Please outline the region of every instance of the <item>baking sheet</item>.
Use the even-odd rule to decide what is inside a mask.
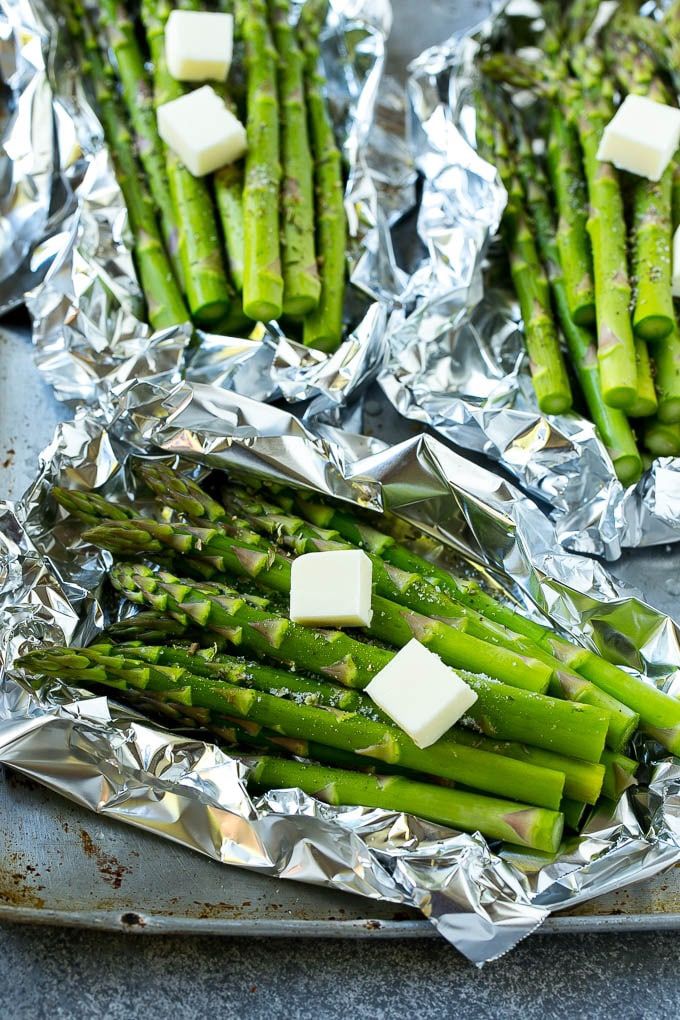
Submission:
[[[10,772],[0,784],[0,808],[4,822],[0,874],[0,918],[139,931],[192,931],[241,934],[355,936],[374,934],[386,936],[433,934],[432,926],[414,916],[356,898],[267,880],[233,869],[223,869],[190,853],[83,812]],[[585,905],[576,916],[561,915],[548,920],[543,931],[592,930],[599,928],[680,927],[680,874],[676,871],[649,883]],[[434,2],[428,20],[417,14],[415,4],[397,3],[396,44],[392,50],[392,69],[403,68],[406,59],[462,22],[476,19],[486,3],[450,5]],[[26,446],[5,428],[22,433],[11,413],[0,418],[0,448],[8,450],[9,467],[27,464],[31,475],[37,436],[50,400],[40,398],[34,379],[24,371],[8,383],[6,392],[14,394],[13,406],[29,412],[36,423]],[[677,594],[667,588],[663,577],[679,576],[680,553],[653,554],[631,555],[617,572],[639,586],[652,603],[669,612]],[[392,441],[416,430],[399,420],[400,436],[395,435],[396,423],[378,397],[367,405],[366,430],[387,433]],[[39,444],[43,446],[52,430],[52,420]],[[660,584],[647,583],[655,569]],[[177,875],[175,886],[167,879]]]

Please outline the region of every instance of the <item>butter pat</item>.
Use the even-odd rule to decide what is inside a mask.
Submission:
[[[637,95],[628,95],[604,130],[597,155],[599,160],[613,163],[618,168],[655,181],[659,181],[680,143],[680,110]]]
[[[372,562],[362,550],[342,550],[304,554],[293,560],[291,571],[290,618],[295,623],[334,627],[351,626],[368,626],[371,620]]]
[[[210,173],[244,155],[247,145],[245,128],[229,110],[211,86],[204,86],[159,107],[157,113],[158,129],[161,137],[193,175],[199,177]]]
[[[366,688],[366,692],[379,707],[421,748],[431,745],[462,717],[477,700],[477,695],[460,677],[455,671],[443,663],[439,657],[413,638],[373,679]]]
[[[169,72],[176,80],[187,81],[226,80],[230,69],[233,49],[233,17],[229,14],[201,11],[173,10],[168,17],[165,29],[165,54]]]
[[[672,264],[672,293],[674,297],[680,297],[680,226],[678,226],[675,231],[673,239]]]

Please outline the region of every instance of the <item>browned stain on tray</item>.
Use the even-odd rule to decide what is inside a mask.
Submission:
[[[13,852],[6,855],[0,864],[0,904],[15,906],[26,906],[40,908],[44,906],[44,898],[38,894],[44,890],[45,886],[39,882],[40,874],[35,866],[25,863],[23,854],[19,852]]]
[[[86,856],[94,858],[98,870],[103,879],[108,882],[116,889],[121,887],[124,876],[132,873],[132,869],[122,863],[115,857],[104,852],[94,841],[90,835],[85,829],[81,828],[79,834],[82,847]]]

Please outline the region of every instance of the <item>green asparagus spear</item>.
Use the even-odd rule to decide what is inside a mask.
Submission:
[[[189,317],[158,229],[152,200],[142,180],[134,151],[134,143],[117,100],[111,69],[102,59],[98,44],[82,6],[78,3],[66,10],[69,29],[74,39],[82,39],[85,47],[88,67],[107,141],[111,150],[119,183],[126,203],[133,240],[135,259],[151,325],[159,329],[188,321]]]
[[[559,808],[564,785],[564,774],[459,745],[455,750],[447,738],[422,750],[402,731],[356,714],[299,704],[255,690],[205,678],[172,667],[140,666],[137,662],[127,663],[122,656],[108,655],[95,649],[73,649],[53,647],[28,653],[17,664],[32,673],[55,676],[71,682],[106,685],[122,690],[128,688],[169,692],[179,702],[253,721],[293,738],[309,739],[402,766],[413,771],[453,780],[483,791],[553,809]]]
[[[283,282],[281,272],[279,218],[279,191],[281,172],[279,158],[279,112],[276,83],[276,55],[269,32],[265,0],[239,0],[236,6],[238,29],[244,41],[248,85],[247,114],[248,147],[243,195],[244,233],[244,260],[243,305],[246,315],[253,319],[271,320],[280,316],[282,310]]]
[[[518,167],[526,192],[528,205],[533,217],[539,249],[547,270],[558,318],[572,358],[572,362],[594,421],[601,433],[610,454],[617,474],[625,484],[637,481],[641,473],[642,464],[631,427],[623,413],[607,406],[602,394],[596,353],[590,333],[575,324],[571,314],[567,277],[563,270],[564,261],[558,233],[556,238],[547,185],[540,165],[534,157],[528,142],[521,134]],[[572,302],[580,298],[582,314],[588,300],[588,290],[592,285],[588,277],[582,277],[580,289],[572,284]],[[569,245],[577,255],[581,239],[585,245],[585,209],[583,215],[584,239],[577,237],[581,225],[574,215],[574,223],[568,230]],[[567,144],[560,134],[552,147]],[[573,188],[573,198],[581,199],[580,190]],[[655,404],[655,394],[650,374],[651,397]],[[579,261],[579,273],[583,268]]]
[[[587,195],[576,134],[559,103],[554,103],[551,111],[547,160],[559,218],[556,239],[559,263],[562,269],[568,310],[571,321],[579,326],[591,325],[595,320],[595,300],[590,247],[587,231]],[[572,350],[573,366],[578,370],[579,360]]]
[[[151,86],[142,51],[137,38],[134,22],[125,8],[115,0],[101,0],[98,12],[101,24],[105,30],[107,43],[114,57],[125,108],[136,137],[136,148],[147,178],[150,191],[158,211],[167,252],[172,262],[177,279],[182,283],[182,268],[178,252],[178,235],[174,209],[168,185],[163,144],[158,133]]]
[[[606,693],[639,715],[643,723],[656,731],[657,739],[670,750],[680,749],[680,702],[614,665],[589,649],[570,643],[550,628],[496,600],[480,588],[476,582],[454,577],[445,570],[414,554],[404,546],[396,542],[385,547],[384,555],[389,554],[392,561],[402,569],[421,570],[424,576],[437,583],[466,605],[511,630],[530,638],[574,671],[588,679]],[[321,505],[300,502],[300,506],[316,505],[315,522],[324,527],[332,526],[347,537],[352,533],[348,527],[343,533],[342,511]],[[371,541],[371,529],[362,523],[354,532],[360,540]],[[680,429],[678,429],[678,441],[680,453]]]
[[[132,521],[105,521],[84,533],[87,541],[120,555],[153,555],[170,549],[178,562],[186,555],[193,561],[208,565],[217,573],[252,580],[259,586],[283,594],[290,593],[290,562],[271,548],[235,540],[218,530],[154,521],[140,518]],[[372,601],[373,616],[366,633],[401,648],[415,637],[442,658],[449,665],[488,675],[512,685],[532,690],[546,690],[553,670],[548,664],[512,652],[502,647],[488,644],[466,634],[464,619],[456,620],[453,625],[421,614],[376,594]]]
[[[183,166],[174,152],[166,146],[166,170],[177,223],[179,252],[182,268],[182,276],[192,317],[197,324],[208,327],[223,319],[228,313],[233,295],[229,286],[222,261],[217,225],[212,201],[206,180],[195,177]],[[183,95],[183,87],[169,73],[165,59],[164,28],[171,9],[170,0],[142,0],[141,13],[153,66],[154,100],[156,108]]]
[[[656,417],[645,423],[644,436],[644,444],[654,457],[673,457],[680,456],[680,424],[665,424]]]
[[[281,151],[283,175],[281,201],[281,250],[284,287],[283,296],[283,313],[295,316],[302,316],[312,311],[318,304],[321,290],[315,254],[313,164],[309,145],[303,75],[304,59],[290,21],[291,12],[289,0],[269,0],[274,41],[278,54],[278,88],[281,113]]]
[[[508,198],[502,225],[503,235],[507,246],[511,273],[520,306],[533,383],[540,409],[546,413],[557,414],[568,410],[572,404],[571,390],[559,346],[559,342],[551,308],[548,281],[537,252],[530,224],[526,213],[524,192],[510,153],[504,124],[480,93],[478,105],[477,140],[481,154],[494,163],[507,190]]]
[[[415,781],[401,776],[378,777],[311,764],[301,763],[275,757],[263,756],[252,762],[248,782],[261,789],[296,787],[328,804],[337,805],[355,805],[393,810],[418,815],[432,821],[470,832],[478,831],[485,836],[549,852],[556,852],[562,836],[563,817],[560,813],[478,795]]]
[[[634,184],[633,205],[633,269],[636,282],[636,295],[633,324],[636,335],[647,341],[659,341],[670,333],[675,322],[671,292],[671,193],[673,169],[670,165],[657,183],[639,177]],[[668,91],[658,75],[654,59],[635,39],[627,29],[627,19],[620,18],[615,21],[615,27],[607,33],[607,45],[610,63],[620,85],[627,93],[641,95],[660,103],[668,103],[670,98]]]
[[[319,4],[307,2],[302,9],[298,29],[299,37],[305,59],[304,80],[309,121],[310,145],[314,161],[316,228],[316,245],[321,291],[317,307],[305,317],[303,328],[303,343],[329,353],[334,351],[342,341],[347,223],[344,208],[344,191],[341,155],[335,140],[333,126],[327,105],[324,78],[320,71],[320,55],[318,43],[318,34],[325,15],[327,0]]]
[[[460,675],[478,695],[478,701],[466,712],[466,719],[489,738],[522,741],[543,749],[537,763],[567,773],[562,756],[597,762],[604,745],[602,722],[589,711],[568,703],[512,688],[463,671]],[[367,696],[329,683],[325,683],[262,664],[246,663],[208,648],[193,655],[180,647],[127,645],[115,648],[121,655],[167,666],[177,666],[199,675],[254,687],[267,693],[280,693],[308,703],[352,711],[385,722],[391,722]],[[593,776],[597,785],[596,800],[603,778],[581,763],[583,773]],[[531,760],[524,748],[520,757]],[[579,790],[579,799],[589,799]],[[549,761],[545,755],[552,751]]]
[[[239,292],[243,290],[244,276],[244,246],[245,228],[243,214],[243,195],[244,173],[241,161],[220,168],[214,175],[215,197],[223,232],[231,277],[235,286]]]
[[[572,63],[578,74],[581,86],[575,104],[578,128],[588,189],[589,209],[587,227],[592,246],[596,304],[598,351],[602,392],[606,402],[611,406],[626,409],[633,405],[637,396],[637,372],[636,355],[630,318],[631,289],[628,273],[626,246],[626,229],[622,196],[617,172],[611,164],[599,160],[597,154],[601,135],[610,115],[612,88],[601,59],[591,47],[580,46],[572,53]]]

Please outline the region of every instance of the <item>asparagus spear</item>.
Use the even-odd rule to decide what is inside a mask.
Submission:
[[[672,331],[655,350],[656,384],[658,396],[658,419],[664,425],[680,423],[680,334],[676,315]],[[680,161],[677,157],[673,162],[671,182],[672,228],[674,232],[680,225]],[[678,52],[680,55],[680,34],[678,40]]]
[[[635,776],[638,766],[636,761],[622,754],[615,753],[605,750],[601,760],[605,767],[605,773],[602,790],[602,795],[614,801],[618,801],[621,795],[630,787],[636,784]]]
[[[648,450],[656,457],[671,457],[680,456],[680,424],[666,424],[655,418],[650,420],[645,424],[644,437],[644,443]]]
[[[415,781],[401,776],[378,777],[311,764],[300,763],[276,757],[263,756],[252,762],[248,781],[258,788],[264,789],[296,787],[328,804],[365,806],[406,812],[465,831],[479,831],[483,836],[550,852],[556,852],[562,836],[563,817],[560,813],[478,795]]]
[[[81,4],[77,2],[72,9],[65,8],[69,30],[74,40],[83,39],[88,66],[106,138],[111,150],[119,183],[126,203],[134,244],[134,254],[150,322],[157,329],[188,321],[189,316],[174,276],[172,267],[165,250],[156,221],[153,203],[140,175],[134,152],[134,144],[117,100],[111,69],[102,59],[96,39]]]
[[[310,144],[314,162],[316,229],[316,247],[321,290],[317,307],[305,317],[303,328],[303,343],[329,353],[335,351],[342,339],[347,225],[344,207],[344,191],[341,154],[337,146],[325,95],[325,81],[320,71],[320,55],[318,43],[319,29],[324,20],[327,0],[317,3],[308,0],[302,9],[298,26],[298,33],[305,60],[304,72],[305,92],[309,120]]]
[[[572,404],[571,390],[559,346],[557,333],[551,310],[548,281],[537,252],[533,235],[526,213],[524,192],[510,154],[504,125],[480,94],[477,113],[477,141],[480,152],[490,161],[495,163],[508,195],[502,226],[510,263],[510,270],[520,306],[533,383],[540,409],[546,413],[557,414],[568,410]]]
[[[675,324],[671,291],[671,193],[673,169],[671,164],[657,183],[639,177],[635,182],[633,197],[633,257],[636,294],[633,323],[636,335],[647,341],[659,341],[670,333]],[[630,94],[642,95],[660,103],[668,103],[670,98],[668,91],[657,74],[655,61],[627,30],[626,18],[616,20],[616,27],[607,33],[607,45],[610,63],[620,85]]]
[[[278,54],[278,88],[281,112],[281,147],[283,178],[281,200],[281,247],[284,288],[283,295],[283,309],[285,314],[302,317],[318,305],[321,289],[315,255],[313,166],[309,142],[303,76],[304,59],[290,21],[290,0],[269,0],[274,41]]]
[[[459,745],[454,751],[448,738],[421,750],[403,731],[355,714],[298,704],[269,694],[165,667],[125,663],[124,657],[106,654],[93,649],[73,649],[53,647],[28,653],[17,664],[32,673],[55,676],[71,682],[106,685],[122,690],[129,688],[172,693],[173,700],[256,722],[289,737],[312,740],[402,766],[413,771],[445,778],[494,794],[524,801],[541,807],[558,808],[564,787],[564,774]]]
[[[601,134],[609,117],[612,90],[601,59],[592,49],[581,45],[572,53],[572,63],[579,77],[581,86],[576,104],[578,130],[582,149],[589,196],[589,212],[587,228],[592,244],[596,305],[598,352],[602,392],[606,402],[613,407],[625,409],[633,405],[637,396],[637,368],[635,347],[630,319],[631,290],[627,267],[625,218],[618,175],[612,165],[598,160],[597,153]]]
[[[216,205],[220,220],[227,254],[231,279],[239,293],[243,291],[244,269],[244,229],[243,206],[244,160],[224,166],[215,172],[213,179]],[[234,114],[239,115],[235,104],[230,87],[225,83],[214,83],[213,87],[218,91],[227,106]],[[217,7],[222,13],[233,14],[233,4],[228,0],[220,0]]]
[[[181,478],[164,464],[145,464],[139,470],[139,474],[156,495],[170,508],[201,524],[206,517],[212,524],[223,524],[235,538],[270,551],[269,538],[278,539],[283,546],[297,553],[348,549],[354,547],[351,543],[339,541],[337,532],[312,527],[278,507],[260,500],[254,504],[247,491],[232,486],[224,493],[231,512],[210,497],[193,481]],[[373,585],[377,594],[429,616],[436,616],[463,628],[474,636],[522,654],[527,665],[534,667],[536,657],[561,674],[566,688],[569,682],[560,664],[540,649],[535,650],[515,635],[509,636],[499,627],[468,610],[428,581],[420,572],[404,571],[388,565],[370,549],[365,549],[372,563]],[[518,685],[542,691],[547,688],[548,672],[533,672]],[[572,700],[589,701],[589,696],[581,683],[581,694]],[[556,685],[560,686],[560,678],[554,677]]]
[[[192,317],[200,326],[210,326],[223,319],[228,313],[233,295],[224,270],[214,209],[208,186],[205,180],[195,177],[182,165],[174,152],[166,146],[166,170],[177,223],[179,252],[182,268],[182,276]],[[154,102],[157,107],[182,95],[184,87],[169,74],[165,58],[164,28],[171,9],[170,0],[142,0],[141,13],[153,65]]]
[[[243,198],[244,230],[243,306],[246,314],[252,319],[275,320],[282,312],[283,282],[281,274],[279,220],[279,191],[281,171],[279,160],[279,112],[276,84],[276,55],[269,32],[265,0],[238,0],[236,8],[239,31],[244,40],[248,86],[247,115],[248,150],[246,158]]]
[[[564,821],[565,827],[576,832],[580,832],[588,806],[586,804],[575,799],[565,797],[562,802],[561,809],[564,816]]]
[[[562,250],[559,246],[559,234],[555,236],[553,217],[546,182],[540,165],[533,155],[528,140],[520,134],[518,167],[526,192],[528,205],[532,215],[540,252],[546,267],[558,318],[570,352],[573,364],[594,421],[600,430],[618,476],[626,485],[636,481],[641,474],[642,464],[630,424],[622,412],[607,406],[601,390],[598,364],[591,334],[574,323],[570,310],[566,276],[563,271]],[[584,278],[581,294],[587,293],[588,280]],[[652,400],[655,404],[654,388],[649,374]],[[575,188],[575,195],[581,200],[580,192]],[[573,249],[578,252],[578,246],[574,240]]]
[[[465,604],[506,627],[533,640],[572,670],[585,677],[610,696],[636,713],[645,724],[658,732],[657,739],[671,751],[680,747],[680,702],[614,665],[588,649],[571,643],[550,628],[499,602],[481,589],[477,582],[456,578],[434,564],[417,556],[398,542],[385,547],[383,554],[392,556],[392,561],[403,569],[419,570]],[[315,521],[322,526],[331,526],[343,533],[342,511],[321,505],[300,502],[300,506],[316,506]],[[362,523],[361,532],[357,529],[354,533],[365,541],[371,541],[371,529]]]
[[[192,708],[170,701],[164,696],[146,692],[134,696],[134,703],[142,707],[173,715],[174,719],[193,726],[202,725],[232,746],[254,747],[261,751],[279,754],[283,752],[334,766],[369,772],[384,771],[403,774],[404,770],[397,765],[380,764],[348,751],[341,751],[313,741],[294,739],[282,736],[261,726],[205,710]],[[563,773],[565,777],[564,796],[580,800],[585,811],[586,804],[595,804],[601,794],[606,768],[601,764],[589,763],[520,743],[494,740],[457,728],[445,736],[456,744],[461,744]]]
[[[107,44],[114,57],[123,100],[135,135],[137,151],[148,181],[148,185],[158,212],[167,252],[172,262],[177,279],[182,283],[182,267],[179,259],[177,225],[175,221],[175,213],[168,185],[163,144],[158,133],[151,86],[142,51],[137,38],[134,22],[125,8],[115,0],[102,0],[98,10],[100,22],[105,31]]]
[[[266,589],[285,594],[290,593],[290,562],[271,548],[238,541],[217,530],[160,522],[140,518],[132,521],[106,521],[88,530],[84,537],[94,544],[120,555],[153,555],[170,548],[179,563],[186,554],[190,556],[189,567],[194,561],[206,565],[218,574],[226,573],[236,577],[250,579]],[[502,647],[488,644],[464,633],[465,620],[457,620],[454,625],[422,615],[376,594],[372,601],[373,618],[366,632],[382,641],[401,647],[415,637],[442,658],[447,664],[487,675],[528,690],[546,690],[552,671],[549,665],[514,653]]]
[[[238,291],[242,292],[244,280],[244,249],[245,227],[243,215],[243,193],[244,175],[241,161],[220,168],[214,175],[215,197],[223,232],[231,277]]]
[[[523,691],[464,672],[461,676],[478,695],[478,701],[466,714],[466,719],[488,737],[527,742],[543,749],[536,763],[565,772],[567,759],[577,758],[596,763],[603,750],[602,720],[572,704]],[[129,645],[118,645],[115,650],[124,656],[166,666],[177,666],[199,675],[254,687],[267,693],[288,695],[296,700],[355,712],[390,724],[389,720],[366,695],[261,664],[246,663],[208,649],[193,655],[186,650],[164,646]],[[588,775],[596,786],[596,800],[603,777],[581,761],[579,776]],[[522,748],[522,753],[509,755],[531,761],[531,751]],[[450,735],[455,742],[459,742],[458,729]],[[579,791],[580,800],[589,798]],[[463,735],[459,741],[470,743]]]
[[[591,325],[595,320],[595,300],[590,247],[587,231],[587,195],[576,134],[559,104],[555,103],[551,108],[547,161],[559,219],[556,237],[559,264],[562,268],[569,318],[578,326]],[[579,362],[572,351],[573,364],[577,371]]]

